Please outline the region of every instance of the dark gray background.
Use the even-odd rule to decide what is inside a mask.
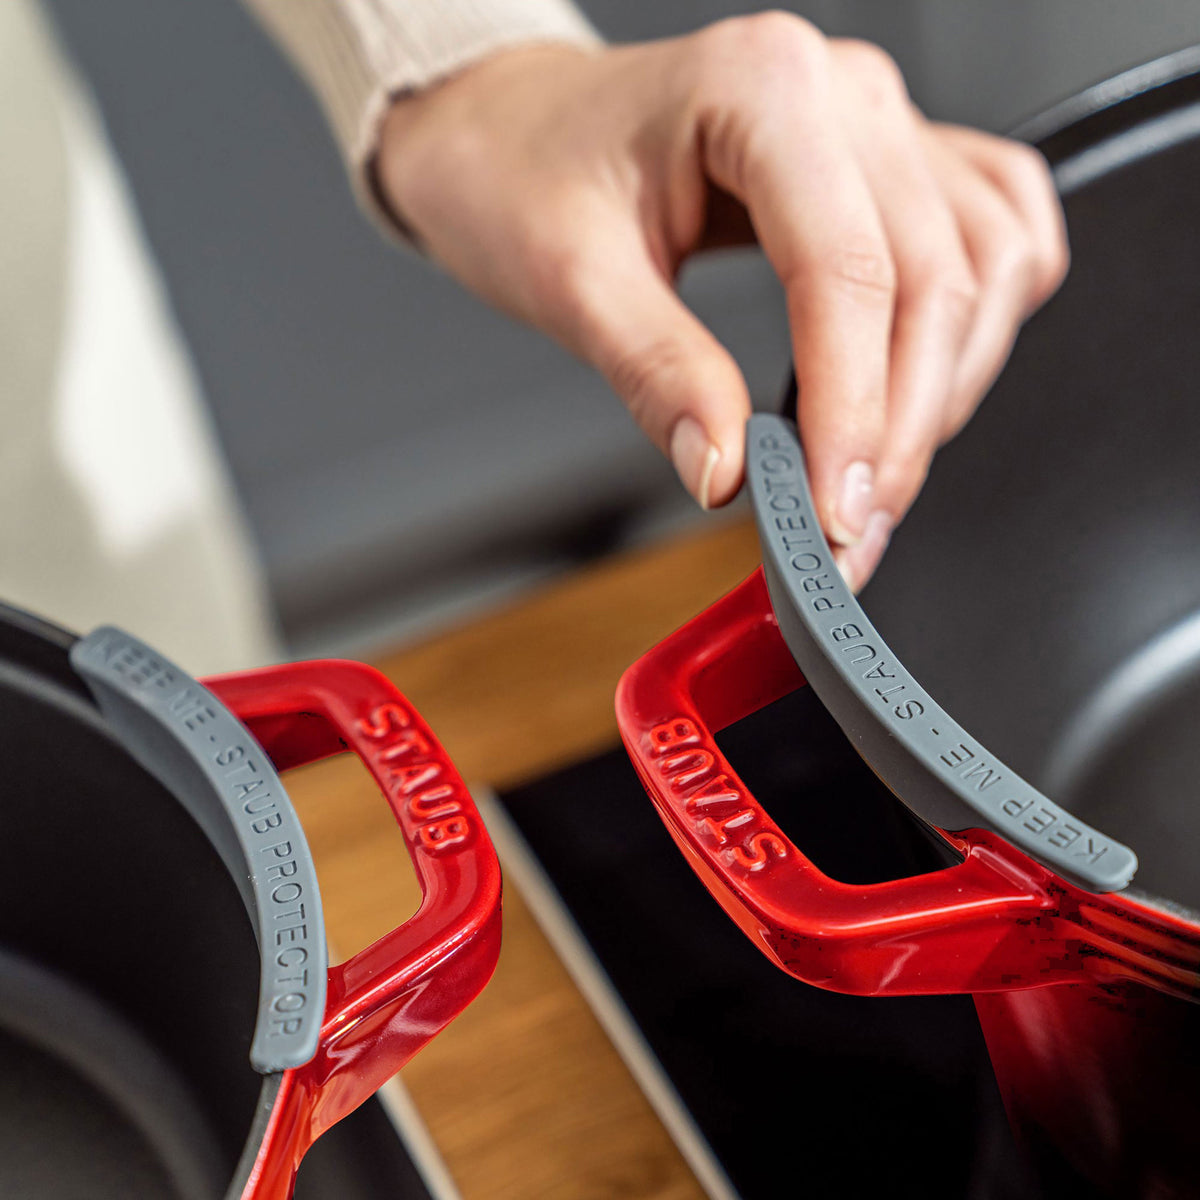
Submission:
[[[600,379],[538,336],[489,311],[417,258],[388,249],[356,210],[319,111],[289,68],[234,0],[163,4],[148,0],[47,0],[66,41],[99,100],[199,370],[288,635],[297,650],[349,649],[446,616],[613,545],[700,517],[656,452],[645,443]],[[886,45],[904,69],[914,98],[932,115],[1004,130],[1041,107],[1117,70],[1200,40],[1200,2],[1179,0],[816,0],[796,7],[831,33],[869,37]],[[786,332],[777,288],[756,255],[743,251],[712,259],[685,274],[684,293],[739,357],[758,404],[772,404],[787,363]],[[673,0],[592,0],[582,6],[605,35],[622,40],[678,33],[755,5]]]

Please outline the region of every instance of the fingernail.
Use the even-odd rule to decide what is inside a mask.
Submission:
[[[720,451],[709,439],[703,428],[693,417],[685,416],[678,420],[672,433],[669,446],[670,458],[681,480],[704,510],[710,508],[710,493],[714,471],[720,459]]]
[[[874,497],[874,479],[873,468],[869,463],[860,460],[850,464],[843,474],[840,494],[829,532],[835,541],[845,546],[853,546],[864,536]]]
[[[887,548],[894,525],[891,514],[881,509],[871,514],[865,523],[864,533],[859,542],[850,547],[840,547],[833,553],[848,586],[857,593],[870,578]]]

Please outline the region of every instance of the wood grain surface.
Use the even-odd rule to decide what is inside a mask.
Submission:
[[[496,975],[480,998],[405,1068],[402,1076],[465,1200],[528,1200],[536,1198],[694,1200],[703,1193],[537,926],[532,913],[510,882],[506,885],[503,947]],[[616,745],[613,695],[620,672],[642,652],[737,583],[760,561],[750,522],[716,520],[703,533],[601,562],[475,622],[374,659],[426,717],[469,783],[488,783],[500,791]],[[304,822],[317,863],[331,945],[343,956],[367,944],[415,910],[418,895],[401,840],[385,804],[358,761],[345,756],[288,775],[289,788]]]

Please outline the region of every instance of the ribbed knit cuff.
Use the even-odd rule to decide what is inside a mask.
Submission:
[[[392,234],[407,238],[407,231],[384,203],[371,175],[382,120],[392,99],[404,93],[426,87],[501,49],[536,43],[600,44],[600,36],[569,0],[245,0],[267,29],[285,49],[320,100],[340,145],[357,196],[364,209]]]

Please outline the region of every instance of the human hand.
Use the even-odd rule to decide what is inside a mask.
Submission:
[[[827,39],[803,19],[775,12],[730,19],[677,39],[591,50],[535,45],[499,53],[424,93],[396,101],[384,122],[376,168],[382,195],[433,258],[485,300],[541,329],[600,370],[703,507],[725,504],[742,484],[748,392],[733,358],[679,299],[672,284],[682,261],[700,249],[757,240],[785,287],[800,399],[797,412],[817,508],[851,586],[860,587],[872,573],[891,533],[921,488],[935,449],[963,426],[1005,361],[1020,323],[1058,288],[1069,262],[1061,212],[1045,162],[1033,149],[976,131],[931,123],[911,104],[898,70],[884,52],[864,42]]]

